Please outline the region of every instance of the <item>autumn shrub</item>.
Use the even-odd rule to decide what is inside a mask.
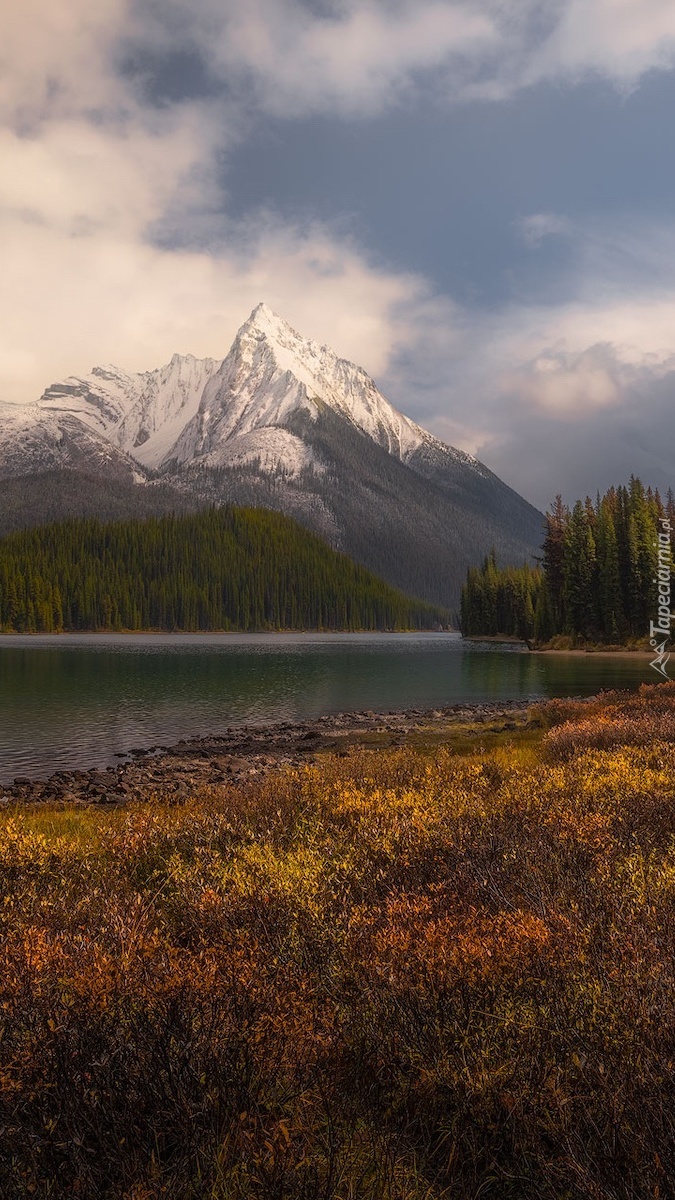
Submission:
[[[647,746],[659,742],[675,742],[675,682],[661,685],[643,685],[636,694],[616,692],[606,693],[589,704],[582,702],[551,701],[539,709],[544,724],[550,728],[544,740],[545,755],[551,760],[563,761],[586,749],[608,749],[614,746],[632,745]]]
[[[673,1194],[675,1146],[675,744],[662,735],[674,715],[675,689],[664,686],[629,696],[617,692],[582,706],[542,733],[541,754],[524,761],[514,746],[458,755],[449,749],[358,751],[246,786],[205,789],[181,804],[138,805],[105,815],[30,808],[0,815],[0,1196],[133,1200],[460,1200],[481,1196],[518,1200],[629,1200]]]

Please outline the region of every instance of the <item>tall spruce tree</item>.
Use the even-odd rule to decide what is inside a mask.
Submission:
[[[472,591],[477,595],[489,570],[490,594],[498,597],[496,620],[501,633],[532,627],[535,639],[542,643],[563,632],[581,640],[612,642],[645,637],[655,602],[656,545],[659,522],[664,515],[670,519],[675,549],[675,496],[670,488],[664,504],[657,490],[645,489],[640,480],[632,477],[629,487],[611,487],[593,503],[588,497],[569,510],[558,496],[547,517],[539,578],[526,567],[515,573],[511,567],[501,571],[486,561],[481,571],[474,569]],[[472,633],[479,635],[495,628],[495,612],[484,613],[467,593],[467,613]]]
[[[643,485],[639,479],[631,477],[628,502],[629,511],[628,526],[629,587],[631,632],[636,636],[643,632],[647,622],[650,606],[653,602],[654,590],[653,582],[657,559],[655,543],[656,519],[652,519],[648,500]]]
[[[584,504],[579,499],[574,506],[565,530],[564,545],[564,574],[563,595],[565,632],[587,638],[597,635],[597,603],[594,585],[596,572],[596,550],[595,541]]]
[[[569,510],[563,502],[561,495],[557,495],[550,511],[545,515],[545,536],[542,548],[543,553],[542,562],[548,594],[548,607],[552,624],[557,632],[563,627],[563,603],[565,579],[565,533],[569,519]]]
[[[626,631],[623,608],[619,562],[618,547],[611,500],[603,497],[598,503],[596,526],[596,538],[598,581],[598,608],[600,631],[604,639],[610,642],[618,642]]]

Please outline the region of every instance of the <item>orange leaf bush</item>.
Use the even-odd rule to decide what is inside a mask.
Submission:
[[[485,1194],[516,1200],[627,1200],[668,1195],[675,1172],[675,822],[675,688],[666,685],[539,708],[541,749],[524,760],[515,746],[458,754],[449,749],[358,751],[238,789],[208,788],[179,805],[147,804],[108,814],[28,809],[0,814],[0,1196],[148,1200],[458,1200]]]

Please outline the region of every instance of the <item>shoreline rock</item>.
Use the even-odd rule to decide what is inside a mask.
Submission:
[[[346,752],[351,746],[359,744],[359,736],[373,734],[391,737],[390,745],[399,744],[405,735],[424,729],[469,723],[480,724],[504,718],[504,729],[514,728],[535,701],[514,700],[477,703],[458,703],[431,710],[413,708],[391,713],[349,712],[323,716],[308,721],[226,727],[222,735],[184,739],[171,746],[160,745],[133,749],[120,757],[120,763],[103,768],[59,770],[42,780],[19,775],[12,783],[0,786],[0,804],[61,803],[76,806],[122,806],[132,801],[146,801],[157,798],[179,801],[201,786],[239,785],[283,767],[312,763],[319,752]]]

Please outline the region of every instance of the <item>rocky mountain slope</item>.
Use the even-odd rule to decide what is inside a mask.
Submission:
[[[541,544],[541,514],[475,459],[443,443],[392,407],[364,370],[298,333],[262,303],[242,326],[223,361],[175,355],[167,367],[134,375],[109,367],[95,367],[89,375],[54,384],[32,406],[0,406],[0,531],[84,511],[103,517],[192,508],[225,500],[260,504],[290,513],[399,587],[433,601],[453,607],[468,565],[479,560],[494,543],[501,561],[522,562]]]

